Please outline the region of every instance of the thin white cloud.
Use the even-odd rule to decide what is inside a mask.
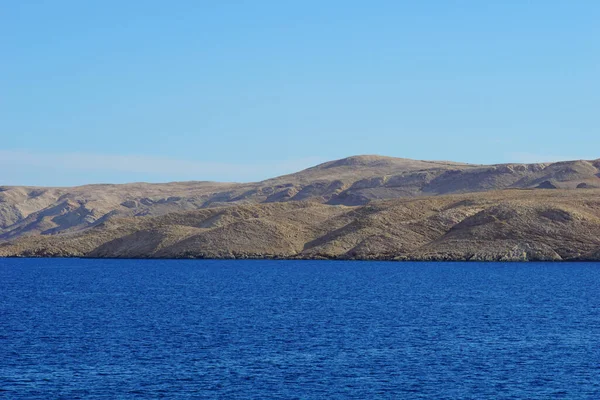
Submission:
[[[263,179],[294,172],[312,166],[325,160],[315,157],[270,162],[248,163],[226,163],[186,160],[156,156],[130,155],[119,155],[88,153],[46,153],[21,150],[0,150],[0,167],[14,169],[21,167],[43,170],[49,168],[66,172],[78,171],[135,174],[152,175],[169,180],[189,179],[200,180],[216,180],[243,181]]]

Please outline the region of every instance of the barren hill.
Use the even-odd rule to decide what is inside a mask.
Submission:
[[[163,184],[136,183],[121,185],[91,185],[69,188],[18,187],[0,187],[0,241],[10,241],[25,236],[71,235],[76,238],[94,226],[109,226],[112,220],[128,221],[132,227],[149,219],[145,217],[170,218],[174,215],[194,211],[201,213],[233,213],[251,209],[258,204],[264,204],[258,210],[282,210],[311,207],[310,212],[330,214],[349,207],[364,206],[358,208],[380,207],[383,200],[426,198],[432,205],[442,195],[486,192],[504,189],[538,189],[534,193],[559,192],[569,196],[591,196],[600,185],[600,160],[528,164],[477,165],[440,161],[423,161],[377,156],[355,156],[318,165],[296,173],[253,183],[178,182]],[[248,232],[278,232],[284,222],[275,217],[259,227],[241,225],[240,230]],[[210,239],[208,242],[197,243],[197,248],[209,248]],[[302,225],[291,220],[290,227]],[[214,244],[230,234],[226,232]],[[391,243],[382,236],[379,241]],[[287,203],[282,206],[270,203]],[[286,254],[297,254],[290,250]],[[308,254],[303,247],[303,254]]]
[[[377,201],[361,206],[330,205],[313,202],[290,202],[231,206],[170,213],[161,216],[147,217],[112,218],[90,229],[76,233],[29,236],[0,246],[0,256],[63,256],[159,258],[261,258],[265,257],[304,258],[443,260],[600,260],[600,189],[550,190],[531,190],[510,190]]]

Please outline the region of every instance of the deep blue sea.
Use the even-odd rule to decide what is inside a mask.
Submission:
[[[600,263],[409,263],[310,261],[100,260],[66,259],[0,259],[0,399],[114,399],[118,398],[313,399],[429,398],[434,399],[600,399]]]

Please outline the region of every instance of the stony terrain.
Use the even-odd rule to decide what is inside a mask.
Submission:
[[[0,187],[0,240],[10,240],[27,235],[43,235],[81,231],[115,218],[165,215],[169,213],[227,206],[298,201],[307,201],[331,205],[359,206],[377,200],[478,192],[510,188],[538,188],[553,189],[600,188],[600,160],[529,164],[476,165],[437,161],[422,161],[376,156],[355,156],[322,164],[296,173],[260,182],[243,184],[204,182],[183,182],[163,184],[138,183],[122,185],[92,185],[70,188],[16,187]]]
[[[508,189],[487,192],[374,201],[362,206],[333,205],[307,201],[254,204],[175,212],[159,216],[110,218],[94,227],[80,232],[22,237],[13,242],[0,245],[0,256],[51,256],[169,258],[329,258],[352,259],[441,260],[600,260],[600,189],[540,189],[528,190]]]
[[[319,165],[294,174],[249,184],[202,182],[186,182],[162,184],[92,185],[70,188],[0,187],[0,256],[175,257],[262,257],[315,258],[493,260],[541,260],[600,259],[600,161],[576,161],[542,164],[512,164],[485,166],[445,162],[418,161],[376,156],[356,156]]]

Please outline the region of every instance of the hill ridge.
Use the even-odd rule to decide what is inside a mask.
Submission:
[[[514,163],[486,165],[461,163],[446,161],[427,161],[375,155],[358,155],[322,163],[295,173],[249,183],[227,183],[200,181],[157,183],[100,184],[66,187],[0,186],[0,240],[9,240],[28,235],[55,234],[81,231],[92,227],[107,219],[122,217],[158,216],[179,211],[190,211],[207,208],[253,204],[304,201],[333,205],[358,206],[381,200],[464,193],[473,193],[514,188],[523,189],[546,188],[568,189],[600,187],[600,160],[580,160],[530,164]],[[59,206],[66,201],[69,207]]]

